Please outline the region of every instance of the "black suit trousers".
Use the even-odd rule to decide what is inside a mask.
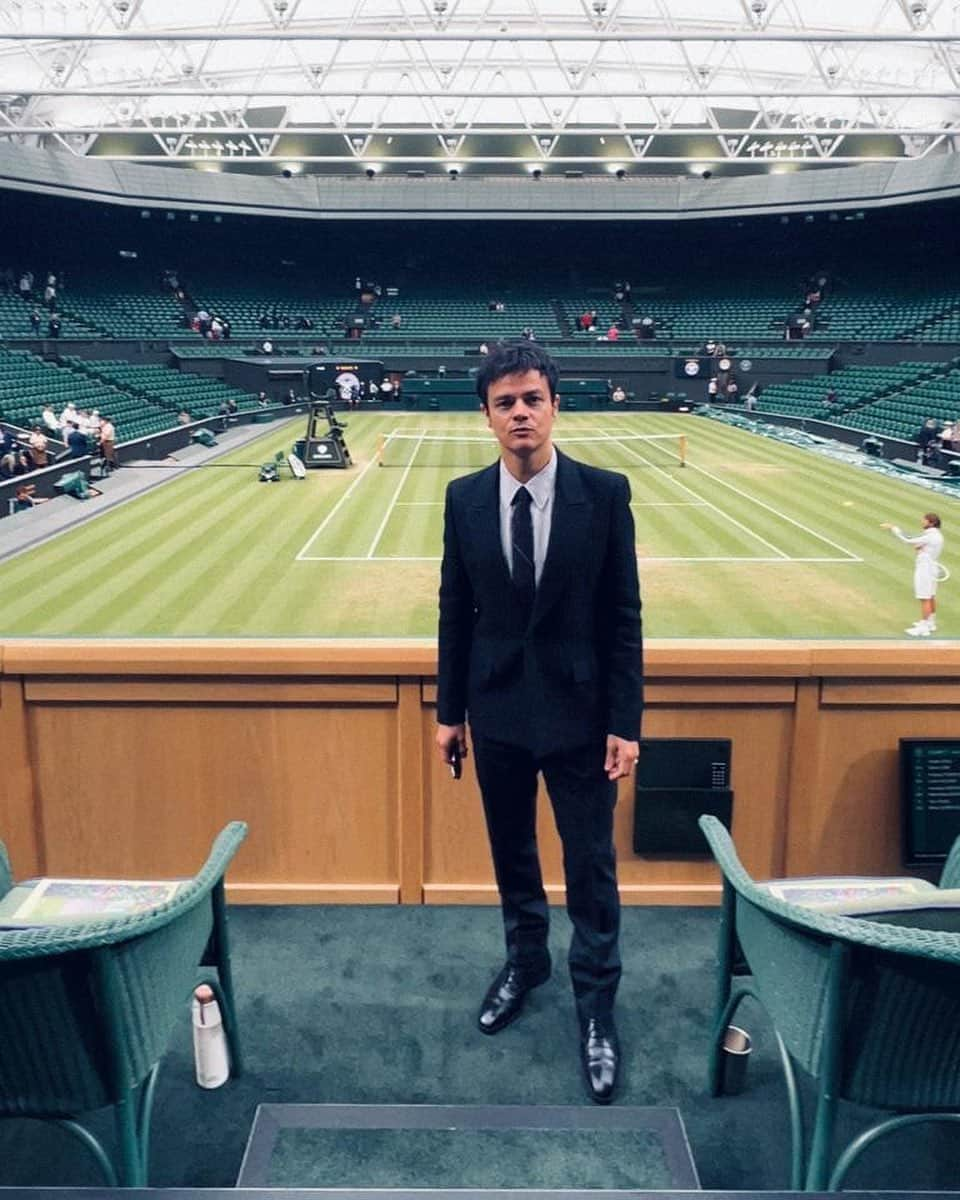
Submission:
[[[619,944],[620,909],[613,842],[613,819],[617,786],[604,773],[605,741],[538,758],[527,749],[482,737],[474,730],[474,754],[502,908],[508,961],[536,973],[549,965],[548,940],[549,910],[543,886],[536,836],[536,801],[538,773],[543,774],[562,844],[568,913],[573,927],[568,960],[579,1020],[610,1016],[621,971]]]

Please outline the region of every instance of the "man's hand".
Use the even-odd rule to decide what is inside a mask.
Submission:
[[[608,735],[606,743],[606,755],[604,768],[609,780],[613,781],[630,775],[639,757],[639,743],[635,741],[629,741],[614,735]]]
[[[436,734],[436,744],[443,762],[448,765],[452,765],[454,747],[459,748],[459,757],[462,759],[466,758],[468,751],[466,733],[466,728],[464,724],[450,725],[438,724]]]

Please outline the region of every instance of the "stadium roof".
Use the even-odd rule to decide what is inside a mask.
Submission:
[[[362,170],[515,173],[527,170],[642,173],[769,171],[926,157],[954,152],[960,119],[960,5],[950,0],[227,0],[215,4],[182,0],[11,0],[0,9],[0,141],[82,156],[272,173],[282,168],[344,174]]]

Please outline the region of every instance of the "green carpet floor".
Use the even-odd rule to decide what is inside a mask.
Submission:
[[[558,911],[552,935],[554,978],[534,993],[522,1018],[494,1039],[475,1031],[475,1009],[503,955],[498,911],[492,908],[369,907],[231,909],[235,970],[247,1064],[246,1075],[218,1090],[206,1092],[194,1086],[188,1005],[161,1071],[153,1126],[150,1183],[155,1186],[223,1187],[234,1184],[258,1103],[455,1104],[582,1104],[584,1100],[576,1050],[577,1027],[564,962],[567,940],[567,918]],[[744,1006],[738,1021],[751,1030],[756,1046],[744,1095],[714,1101],[705,1092],[705,1061],[710,1022],[717,915],[714,910],[629,908],[623,919],[624,977],[620,993],[619,1024],[626,1065],[620,1103],[641,1106],[676,1106],[682,1116],[704,1189],[776,1189],[788,1184],[787,1114],[775,1047],[766,1022]],[[948,1126],[904,1131],[867,1153],[846,1182],[850,1188],[951,1188],[960,1178],[960,1140]],[[0,1121],[0,1185],[100,1184],[81,1150],[64,1133],[29,1121]],[[840,1133],[852,1129],[851,1113],[843,1112]]]
[[[659,1135],[651,1131],[503,1130],[444,1131],[440,1130],[347,1130],[285,1129],[278,1134],[265,1186],[276,1188],[308,1187],[401,1188],[548,1188],[665,1190],[674,1185]]]

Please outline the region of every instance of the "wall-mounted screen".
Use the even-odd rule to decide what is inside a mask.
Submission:
[[[945,861],[954,840],[960,835],[960,739],[900,739],[901,807],[903,821],[903,856],[905,865],[914,866]]]

